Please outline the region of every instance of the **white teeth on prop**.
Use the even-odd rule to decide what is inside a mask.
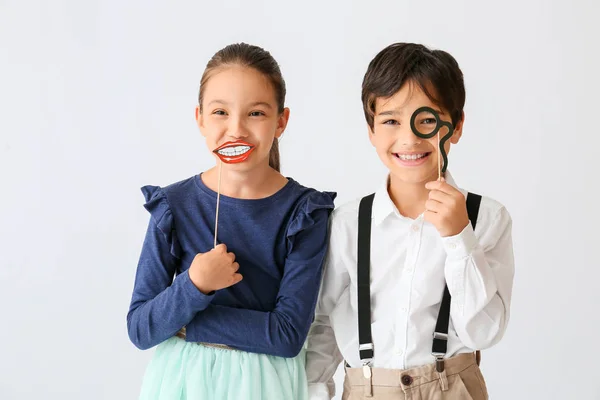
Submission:
[[[398,157],[402,160],[416,160],[422,158],[427,154],[425,153],[420,153],[422,154],[417,154],[405,155],[399,154]]]
[[[251,147],[246,145],[241,145],[239,146],[228,147],[218,151],[219,154],[224,156],[231,157],[240,155],[244,154],[249,151]]]

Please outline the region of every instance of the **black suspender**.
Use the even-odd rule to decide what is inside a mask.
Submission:
[[[374,354],[371,331],[370,271],[370,252],[371,218],[374,193],[362,198],[359,207],[358,250],[357,259],[357,283],[358,305],[359,355],[363,365],[371,365]],[[434,334],[433,333],[432,354],[436,359],[436,365],[439,372],[443,372],[444,366],[443,360],[447,351],[448,331],[449,325],[451,296],[446,284],[444,291]],[[469,192],[466,199],[466,205],[469,219],[474,230],[475,229],[482,196]]]
[[[432,354],[436,359],[437,368],[440,373],[444,370],[443,359],[447,351],[448,333],[449,327],[451,296],[447,286],[446,284],[439,312],[435,330],[433,335]],[[481,200],[481,196],[473,193],[468,193],[466,203],[468,216],[474,230],[475,229]]]
[[[374,354],[371,332],[371,312],[370,289],[370,254],[371,220],[372,208],[374,193],[362,199],[359,206],[358,252],[357,257],[358,268],[357,273],[358,316],[359,340],[359,352],[361,361],[365,364],[370,364],[373,358]]]

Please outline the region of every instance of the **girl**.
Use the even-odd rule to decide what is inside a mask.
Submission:
[[[289,109],[284,107],[286,88],[278,65],[268,51],[243,43],[228,46],[217,52],[209,62],[201,80],[196,117],[198,126],[217,162],[214,168],[166,187],[146,186],[142,189],[151,218],[139,261],[127,323],[130,340],[141,350],[158,346],[143,380],[140,399],[306,399],[307,395],[303,346],[313,317],[327,242],[328,220],[336,193],[316,191],[280,174],[278,142],[288,123]]]

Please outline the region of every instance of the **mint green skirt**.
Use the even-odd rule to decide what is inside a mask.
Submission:
[[[308,400],[305,368],[305,349],[296,358],[285,358],[206,346],[196,343],[190,343],[177,337],[169,339],[157,346],[153,357],[146,370],[141,389],[140,400],[289,400]]]

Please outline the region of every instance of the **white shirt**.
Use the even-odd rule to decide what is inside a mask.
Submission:
[[[406,369],[435,362],[431,354],[433,335],[445,284],[452,296],[447,357],[461,353],[488,348],[500,340],[508,323],[514,272],[511,217],[503,205],[487,197],[482,198],[475,232],[470,224],[456,236],[442,238],[434,226],[423,219],[423,214],[414,220],[401,215],[389,197],[386,183],[376,192],[373,205],[371,235],[371,326],[374,351],[373,367],[399,369]],[[330,241],[315,319],[308,336],[307,369],[310,399],[331,399],[335,393],[333,376],[341,361],[345,360],[352,367],[360,367],[357,314],[357,247],[359,199],[335,209],[331,217]],[[446,172],[446,182],[457,188],[450,174]],[[466,198],[467,192],[459,188]]]

